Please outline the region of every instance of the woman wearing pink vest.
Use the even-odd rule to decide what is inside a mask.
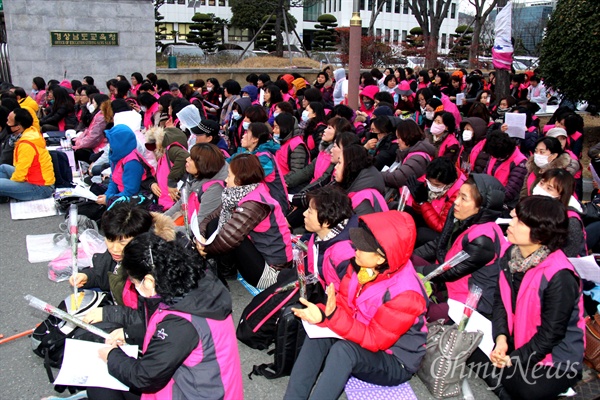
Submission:
[[[218,231],[213,241],[208,244],[203,240],[197,241],[197,249],[204,255],[221,255],[230,253],[234,254],[239,272],[248,283],[260,289],[264,289],[274,283],[281,269],[290,267],[292,259],[291,234],[279,203],[270,195],[264,180],[264,172],[257,157],[251,154],[239,154],[231,160],[226,187],[223,192],[221,209],[214,212],[201,223],[200,232],[206,238]]]
[[[355,256],[341,282],[337,294],[332,283],[328,287],[326,304],[313,304],[304,299],[300,300],[306,309],[292,309],[296,315],[309,323],[327,327],[346,340],[330,338],[311,339],[307,337],[292,371],[284,399],[338,399],[351,375],[367,382],[385,386],[395,386],[408,381],[418,369],[424,356],[427,331],[424,318],[428,301],[423,286],[414,269],[410,260],[416,234],[413,220],[408,214],[395,211],[360,216],[359,228],[350,229],[350,237],[356,248]]]
[[[568,224],[566,208],[559,201],[541,196],[533,196],[522,200],[517,206],[507,232],[508,239],[513,245],[506,252],[501,261],[501,271],[493,311],[493,334],[496,345],[490,357],[492,363],[501,374],[494,384],[499,385],[496,390],[498,394],[515,398],[540,399],[556,398],[579,380],[581,376],[585,343],[585,326],[580,278],[561,249],[566,237]]]
[[[301,132],[296,130],[297,122],[295,118],[290,114],[286,113],[282,113],[275,118],[273,130],[275,141],[280,143],[281,147],[277,152],[275,157],[278,167],[285,179],[287,179],[300,171],[310,162],[310,157],[308,148],[303,139]]]
[[[456,124],[454,116],[448,112],[436,112],[431,126],[427,132],[430,136],[431,142],[437,149],[437,156],[440,157],[442,156],[450,158],[455,164],[459,158],[462,151],[462,148],[455,135]]]
[[[448,293],[448,298],[465,303],[469,292],[469,286],[474,284],[480,287],[483,292],[477,308],[480,313],[490,319],[494,302],[494,293],[499,272],[498,261],[502,254],[506,243],[502,231],[495,222],[503,210],[504,188],[495,178],[482,174],[472,174],[461,187],[445,225],[438,240],[425,244],[414,251],[415,255],[435,264],[424,267],[422,273],[427,275],[444,262],[449,260],[463,249],[471,257],[432,280],[435,283],[445,283]],[[441,303],[430,307],[428,314],[430,319],[447,318],[447,304]]]
[[[99,355],[108,365],[109,373],[130,387],[129,393],[100,388],[88,388],[88,397],[93,400],[119,399],[226,399],[235,400],[243,398],[241,367],[232,316],[232,302],[230,294],[212,273],[198,268],[200,259],[173,242],[167,242],[151,234],[144,234],[135,238],[125,247],[122,265],[141,297],[149,301],[145,316],[145,334],[142,342],[135,343],[141,346],[142,354],[138,359],[127,356],[118,346],[132,340],[120,329],[112,332],[107,342],[112,346],[99,349]]]
[[[570,149],[569,138],[566,130],[560,127],[556,127],[549,130],[546,134],[547,137],[554,137],[558,139],[560,143],[562,148],[571,158],[579,163],[580,169],[572,175],[576,181],[576,185],[575,192],[579,199],[583,199],[582,167],[578,156]]]
[[[304,213],[304,226],[307,231],[313,233],[310,237],[307,244],[307,273],[315,274],[325,290],[332,282],[337,292],[339,289],[340,282],[347,270],[350,260],[354,258],[355,251],[350,240],[349,233],[350,229],[357,226],[357,219],[353,214],[351,202],[347,195],[337,188],[330,186],[315,190],[307,195],[309,206]]]

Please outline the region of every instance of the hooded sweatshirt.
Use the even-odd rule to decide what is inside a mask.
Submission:
[[[198,287],[190,291],[182,298],[174,299],[174,304],[170,306],[161,303],[155,313],[150,317],[143,348],[143,355],[138,359],[130,358],[120,349],[115,349],[108,354],[108,365],[109,373],[129,386],[142,391],[142,399],[198,398],[209,398],[236,399],[243,398],[243,392],[240,360],[232,317],[232,301],[229,292],[209,270],[198,283]]]
[[[118,162],[136,150],[137,142],[134,132],[127,125],[115,125],[112,129],[104,131],[110,144],[109,157],[110,168],[114,172]],[[111,197],[118,196],[133,196],[138,194],[140,190],[142,178],[144,174],[144,167],[141,160],[134,159],[124,164],[122,175],[123,188],[119,189],[112,176],[105,195],[108,201]]]
[[[338,105],[342,103],[345,98],[345,94],[343,89],[344,83],[347,79],[346,76],[346,72],[344,68],[339,68],[334,71],[335,85],[333,92],[334,105]]]

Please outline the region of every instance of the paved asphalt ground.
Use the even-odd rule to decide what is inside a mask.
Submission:
[[[60,216],[29,220],[11,221],[9,204],[0,204],[0,333],[7,337],[32,328],[44,318],[41,312],[29,308],[23,297],[30,294],[56,305],[70,293],[70,287],[66,282],[56,283],[49,280],[47,276],[47,263],[30,264],[27,259],[26,242],[26,234],[42,234],[58,232],[58,226],[64,217]],[[42,359],[32,352],[29,336],[8,343],[0,345],[0,400],[37,400],[45,396],[56,395],[43,367]],[[245,397],[247,399],[273,400],[282,398],[288,381],[287,377],[271,380],[255,376],[251,381],[247,376],[253,365],[272,361],[272,357],[263,352],[251,349],[240,343],[239,348],[241,357]],[[237,282],[230,282],[234,309],[234,319],[236,323],[242,311],[251,298],[250,294]],[[496,398],[480,379],[471,379],[470,383],[477,400]],[[416,376],[411,381],[411,385],[419,399],[434,399]]]

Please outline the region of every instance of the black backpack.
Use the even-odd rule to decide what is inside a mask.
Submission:
[[[60,151],[51,150],[49,152],[52,159],[53,166],[55,178],[55,188],[70,188],[74,187],[73,180],[72,171],[69,162],[68,156],[64,152]]]
[[[268,353],[274,353],[274,359],[273,363],[254,365],[251,372],[248,376],[251,380],[253,375],[263,376],[268,379],[273,379],[290,375],[294,364],[302,348],[306,335],[301,320],[294,315],[291,308],[303,307],[300,303],[284,306],[276,323],[276,331],[275,348]]]

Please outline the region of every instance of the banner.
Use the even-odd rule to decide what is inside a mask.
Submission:
[[[512,12],[512,3],[510,0],[496,16],[495,25],[495,34],[494,45],[492,49],[492,59],[494,68],[498,70],[510,70],[511,68],[513,57],[513,46],[511,42],[511,36],[512,30],[511,26]]]

